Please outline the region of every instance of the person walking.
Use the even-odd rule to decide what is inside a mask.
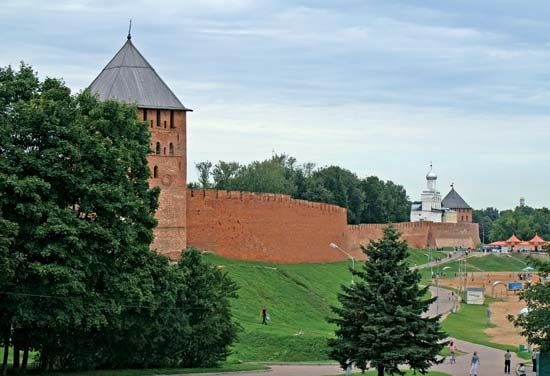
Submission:
[[[268,317],[268,313],[265,307],[262,307],[260,314],[262,321],[262,323],[263,325],[267,325]]]
[[[480,359],[475,350],[474,352],[471,361],[470,376],[477,376],[478,370],[480,363]]]
[[[456,364],[456,354],[457,348],[455,344],[451,341],[449,345],[450,355],[451,353],[450,360],[450,364]]]
[[[505,361],[503,362],[505,363],[504,368],[504,373],[506,374],[510,374],[511,364],[511,359],[512,355],[508,349],[504,355],[504,357]]]

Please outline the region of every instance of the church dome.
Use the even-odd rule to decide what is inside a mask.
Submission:
[[[437,180],[437,174],[435,172],[431,171],[427,173],[426,178],[428,180]]]

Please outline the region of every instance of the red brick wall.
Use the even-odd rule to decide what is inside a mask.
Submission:
[[[387,225],[379,224],[346,225],[346,209],[331,205],[291,199],[288,195],[265,194],[208,190],[187,190],[187,244],[203,250],[212,251],[222,256],[235,259],[265,261],[284,263],[305,263],[328,262],[344,260],[348,257],[328,245],[334,242],[360,260],[364,257],[359,246],[382,236],[383,230]],[[424,222],[394,224],[412,248],[455,246],[473,247],[479,244],[478,224],[453,224]]]
[[[241,192],[231,192],[211,190],[187,190],[187,239],[188,245],[212,251],[222,256],[235,259],[268,261],[282,263],[305,263],[328,262],[346,260],[346,256],[328,245],[333,242],[345,249],[347,225],[345,209],[332,205],[292,199],[286,195],[264,194]],[[360,252],[356,252],[355,256],[361,256]]]
[[[140,109],[139,115],[141,120],[147,121],[152,136],[150,145],[152,152],[148,158],[149,166],[151,170],[150,186],[157,186],[161,189],[158,208],[156,214],[158,224],[154,232],[155,236],[152,247],[160,253],[172,256],[180,253],[186,246],[186,191],[187,177],[186,142],[186,111],[173,110],[173,128],[170,127],[171,110],[160,110],[160,122],[157,124],[157,109]],[[160,153],[156,153],[156,144],[160,143]],[[154,176],[155,166],[157,171],[157,177]],[[145,110],[148,114],[145,119]],[[170,147],[172,143],[172,154]]]
[[[477,246],[480,242],[478,224],[468,223],[444,223],[422,222],[408,222],[404,223],[398,223],[393,225],[403,234],[402,239],[406,240],[411,248],[448,247],[460,246],[470,248]],[[381,224],[348,225],[347,247],[351,249],[358,249],[360,244],[366,245],[370,240],[378,238],[382,236],[383,230],[387,225]]]

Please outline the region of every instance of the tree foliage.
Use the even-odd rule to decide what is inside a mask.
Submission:
[[[343,368],[351,361],[364,370],[368,364],[378,370],[378,375],[391,374],[404,374],[397,368],[401,365],[408,365],[413,369],[424,373],[434,364],[438,363],[437,356],[445,344],[442,340],[447,336],[440,330],[439,317],[421,317],[435,299],[423,299],[424,294],[428,291],[428,287],[418,288],[421,276],[419,271],[410,269],[406,260],[408,249],[406,242],[399,240],[400,234],[393,226],[385,228],[383,238],[371,242],[363,250],[368,257],[361,270],[353,272],[361,280],[353,286],[342,286],[342,292],[337,296],[341,306],[331,307],[336,316],[328,320],[337,325],[336,338],[329,340],[330,356],[341,364]]]
[[[509,320],[513,322],[515,326],[520,328],[522,335],[528,338],[529,343],[539,348],[542,353],[550,353],[550,283],[540,281],[536,283],[532,283],[526,288],[520,292],[520,299],[525,301],[528,313],[517,317],[509,316]],[[530,257],[529,260],[532,265],[536,266],[540,277],[545,278],[550,277],[550,262],[542,260],[538,258]]]
[[[196,167],[199,174],[199,184],[191,183],[190,188],[205,188],[210,187],[215,189],[288,194],[295,198],[338,205],[348,209],[348,222],[353,224],[364,223],[383,223],[407,221],[409,217],[410,205],[406,192],[403,187],[390,181],[385,182],[373,176],[362,179],[351,171],[335,166],[316,168],[313,163],[298,164],[295,158],[284,155],[275,155],[270,159],[262,161],[255,161],[245,165],[234,162],[228,162],[220,161],[212,167],[211,161],[197,163]]]
[[[497,219],[492,222],[490,233],[490,239],[494,241],[499,240],[504,240],[514,234],[523,240],[528,240],[537,234],[546,239],[550,239],[550,210],[547,208],[534,208],[526,206],[519,206],[512,210],[501,211]]]
[[[205,265],[194,251],[177,266],[170,265],[165,257],[150,251],[159,191],[148,187],[148,157],[150,136],[147,125],[137,120],[137,108],[114,101],[100,101],[87,91],[74,96],[60,80],[48,79],[40,82],[30,67],[22,65],[18,72],[8,67],[0,70],[0,304],[0,339],[5,347],[14,346],[14,368],[26,369],[30,350],[38,350],[40,366],[45,369],[77,369],[212,364],[224,358],[236,330],[229,313],[229,299],[235,295],[235,288],[225,275]],[[226,317],[207,327],[196,328],[201,324],[193,318],[195,307],[214,307]],[[199,333],[210,338],[208,344],[190,346]],[[202,358],[192,360],[189,354],[197,350],[204,354]],[[207,281],[198,287],[189,276]],[[188,269],[194,267],[197,272],[189,274]],[[197,293],[202,299],[192,299]]]

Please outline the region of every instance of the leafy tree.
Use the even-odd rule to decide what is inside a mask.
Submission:
[[[540,348],[541,353],[546,353],[550,352],[550,284],[542,282],[532,283],[526,288],[520,292],[520,299],[525,301],[528,311],[526,315],[520,315],[516,317],[509,315],[508,319],[513,322],[515,326],[521,329],[521,335],[527,337],[530,343]],[[532,265],[536,266],[540,276],[546,279],[550,274],[550,262],[541,260],[537,258],[530,257],[529,260]]]
[[[0,336],[3,346],[14,346],[14,369],[25,371],[31,350],[38,350],[41,368],[75,369],[162,366],[189,364],[200,366],[214,363],[224,357],[235,336],[228,300],[235,294],[235,285],[220,271],[201,266],[196,255],[176,266],[169,265],[167,258],[150,251],[158,199],[158,188],[150,189],[148,182],[150,174],[148,161],[150,135],[147,125],[137,119],[137,107],[113,101],[100,101],[87,91],[74,96],[60,80],[48,79],[40,82],[30,67],[23,65],[17,73],[10,68],[0,69],[0,302]],[[198,348],[206,354],[189,362],[191,338],[199,338],[199,333],[207,339]],[[213,318],[197,316],[196,312],[208,314]]]
[[[212,176],[214,181],[214,185],[216,189],[225,190],[229,190],[231,180],[233,179],[242,166],[236,162],[229,162],[219,161],[214,167],[212,171]]]
[[[404,374],[397,368],[401,365],[408,365],[413,369],[424,373],[434,364],[438,363],[437,356],[445,344],[442,340],[447,336],[440,330],[439,317],[422,317],[436,298],[422,299],[429,287],[419,288],[421,276],[419,271],[410,269],[406,260],[408,249],[406,242],[399,240],[400,234],[393,226],[385,228],[383,238],[371,242],[363,250],[368,257],[362,269],[354,272],[361,282],[349,287],[342,285],[342,292],[337,296],[341,306],[331,308],[337,316],[328,320],[337,325],[336,338],[329,340],[330,356],[344,367],[348,361],[352,361],[361,368],[365,369],[368,363],[378,371],[378,375],[391,374]]]
[[[196,249],[190,248],[183,255],[177,266],[179,272],[186,285],[186,290],[180,301],[180,307],[185,313],[189,320],[190,332],[183,340],[183,345],[180,353],[182,365],[186,367],[211,366],[224,359],[229,353],[229,347],[236,338],[239,327],[232,319],[230,300],[237,297],[237,286],[224,271],[203,261],[201,253]]]
[[[528,240],[537,234],[546,239],[550,237],[550,212],[548,208],[533,208],[526,206],[519,206],[512,210],[501,211],[499,217],[492,222],[490,233],[491,240],[501,240],[506,239],[515,233],[521,239]]]
[[[348,223],[386,223],[407,221],[410,213],[410,202],[403,187],[390,181],[385,181],[373,176],[361,179],[351,171],[335,166],[316,168],[313,163],[298,164],[295,158],[282,154],[263,161],[254,161],[247,165],[241,165],[236,162],[226,162],[220,161],[211,169],[208,161],[195,164],[199,175],[199,183],[189,183],[189,188],[203,188],[212,176],[213,182],[212,188],[216,189],[288,194],[295,198],[338,205],[348,209]]]
[[[331,166],[315,171],[311,176],[312,184],[317,190],[307,190],[303,198],[313,201],[321,201],[337,205],[348,209],[348,223],[359,224],[365,203],[365,196],[359,187],[360,181],[358,177],[350,171],[336,166]]]
[[[500,214],[498,209],[491,207],[487,207],[487,208],[473,211],[473,222],[479,224],[480,230],[481,239],[483,243],[489,243],[498,240],[491,237],[491,232],[492,226],[494,221],[497,220]]]
[[[210,161],[203,161],[205,162],[200,162],[195,164],[195,166],[199,174],[199,178],[200,187],[203,189],[207,189],[211,187],[210,179],[212,164]]]

